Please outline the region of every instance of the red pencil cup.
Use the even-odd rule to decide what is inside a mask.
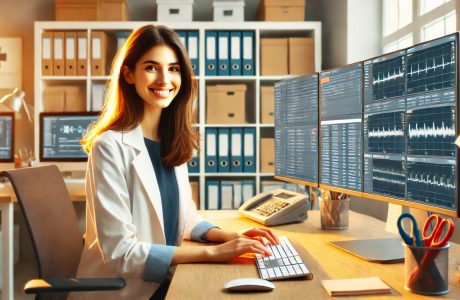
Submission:
[[[449,293],[448,282],[448,251],[451,246],[449,243],[442,247],[422,247],[410,246],[403,243],[405,247],[405,283],[404,288],[409,291],[419,294],[428,295],[441,295]]]

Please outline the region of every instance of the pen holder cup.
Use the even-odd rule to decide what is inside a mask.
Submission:
[[[448,251],[451,245],[449,243],[442,247],[419,247],[407,245],[404,242],[405,250],[405,279],[404,288],[409,291],[419,294],[428,295],[441,295],[449,293],[448,282]]]
[[[325,200],[323,198],[320,202],[320,207],[321,229],[348,229],[349,219],[349,208],[350,198],[339,200]]]

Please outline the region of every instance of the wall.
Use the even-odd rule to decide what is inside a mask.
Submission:
[[[328,69],[346,64],[347,58],[347,17],[345,12],[347,11],[347,0],[311,0],[307,2],[307,20],[314,21],[322,21],[322,70]]]
[[[377,56],[381,54],[381,35],[382,29],[381,9],[382,5],[380,0],[348,0],[348,4],[346,9],[347,13],[347,63],[351,63],[368,59]]]

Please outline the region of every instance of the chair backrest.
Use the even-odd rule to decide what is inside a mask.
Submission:
[[[78,225],[76,213],[59,169],[53,165],[4,171],[0,175],[8,178],[13,187],[28,228],[37,262],[38,276],[42,278],[64,277],[75,278],[83,246],[82,237]]]

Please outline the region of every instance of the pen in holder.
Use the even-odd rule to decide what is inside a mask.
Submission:
[[[450,247],[449,243],[442,247],[422,247],[404,244],[405,250],[405,289],[418,294],[431,295],[441,295],[449,293],[448,282],[448,251]]]
[[[322,197],[320,203],[320,207],[321,229],[348,229],[349,221],[349,208],[350,198],[347,197],[343,199],[333,199],[325,197]]]

